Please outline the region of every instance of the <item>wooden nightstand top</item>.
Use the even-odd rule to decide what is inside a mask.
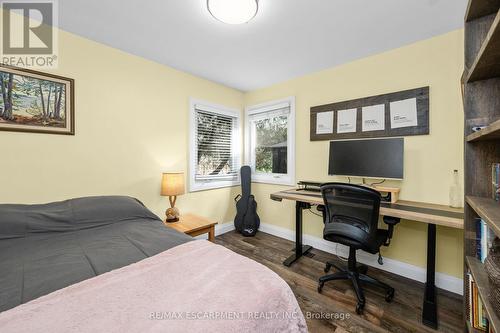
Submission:
[[[186,214],[179,217],[179,221],[170,223],[164,222],[167,226],[175,229],[178,231],[188,234],[215,226],[219,222],[215,222],[203,217],[193,214]]]

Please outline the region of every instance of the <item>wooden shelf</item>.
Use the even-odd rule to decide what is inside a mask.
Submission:
[[[485,128],[477,132],[475,132],[467,136],[466,139],[468,142],[483,141],[498,139],[500,139],[500,120],[497,120],[492,123]]]
[[[467,76],[467,82],[471,82],[488,79],[500,76],[500,11],[497,7],[497,14],[485,39],[472,65],[471,66]]]
[[[493,13],[497,12],[500,6],[500,0],[469,0],[465,18],[465,23],[481,17],[493,14]]]
[[[464,238],[464,258],[465,264],[478,285],[479,295],[485,306],[485,316],[489,319],[491,328],[495,333],[500,333],[500,319],[489,300],[490,287],[484,265],[476,257],[477,253],[476,234],[478,216],[483,219],[496,235],[500,237],[500,203],[490,197],[491,189],[491,164],[500,161],[500,114],[498,90],[500,83],[500,0],[469,0],[465,15],[464,44],[465,57],[464,72],[460,80],[464,107],[464,121],[466,125],[464,145],[464,193],[476,193],[476,196],[465,196]],[[475,329],[465,320],[465,331],[477,333],[482,331]],[[487,126],[478,132],[470,133],[470,126],[481,126]],[[466,314],[468,300],[464,299],[464,314]],[[468,274],[464,274],[465,282]]]
[[[471,196],[466,196],[466,201],[476,212],[490,227],[494,231],[497,236],[500,236],[500,203],[490,198],[477,197]]]
[[[500,332],[500,319],[496,313],[492,304],[489,299],[490,289],[490,284],[483,264],[477,259],[473,257],[468,256],[466,259],[467,266],[469,267],[472,276],[476,284],[478,291],[478,293],[484,306],[486,314],[489,320],[490,325],[493,329],[494,332]]]

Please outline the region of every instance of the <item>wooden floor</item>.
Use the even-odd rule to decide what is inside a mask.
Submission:
[[[421,315],[424,284],[370,267],[368,274],[380,280],[389,284],[396,289],[395,297],[392,303],[385,303],[383,292],[369,287],[365,288],[366,305],[364,313],[361,317],[355,313],[356,297],[350,283],[346,281],[334,281],[325,283],[322,294],[317,293],[317,279],[324,274],[324,263],[328,260],[338,261],[341,266],[345,264],[331,254],[314,249],[312,257],[303,257],[291,267],[285,267],[281,262],[291,254],[294,243],[262,232],[253,237],[246,238],[234,232],[229,232],[216,237],[216,242],[240,254],[255,260],[271,269],[283,278],[291,287],[306,318],[308,327],[310,332],[358,332],[437,332],[421,324]],[[438,302],[439,332],[463,332],[462,308],[461,297],[439,289]],[[335,317],[335,313],[345,316],[343,320]]]

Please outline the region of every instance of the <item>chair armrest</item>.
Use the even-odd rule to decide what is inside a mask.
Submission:
[[[388,246],[390,245],[391,238],[392,240],[393,234],[394,226],[400,223],[401,218],[398,218],[390,216],[383,216],[384,223],[388,225],[388,238],[385,244],[383,245]]]
[[[393,226],[399,223],[401,219],[399,218],[394,217],[390,216],[383,216],[384,223],[385,223],[390,226],[392,225]]]

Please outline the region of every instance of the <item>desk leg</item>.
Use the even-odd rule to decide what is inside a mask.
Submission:
[[[296,201],[296,236],[295,253],[286,259],[283,264],[288,267],[290,266],[303,255],[312,249],[312,247],[307,245],[302,245],[302,213],[304,209],[308,209],[311,207],[308,203]]]
[[[436,295],[435,278],[436,242],[436,225],[432,224],[428,224],[427,254],[427,275],[425,287],[425,293],[424,297],[422,318],[423,324],[432,328],[437,329],[438,327]]]

